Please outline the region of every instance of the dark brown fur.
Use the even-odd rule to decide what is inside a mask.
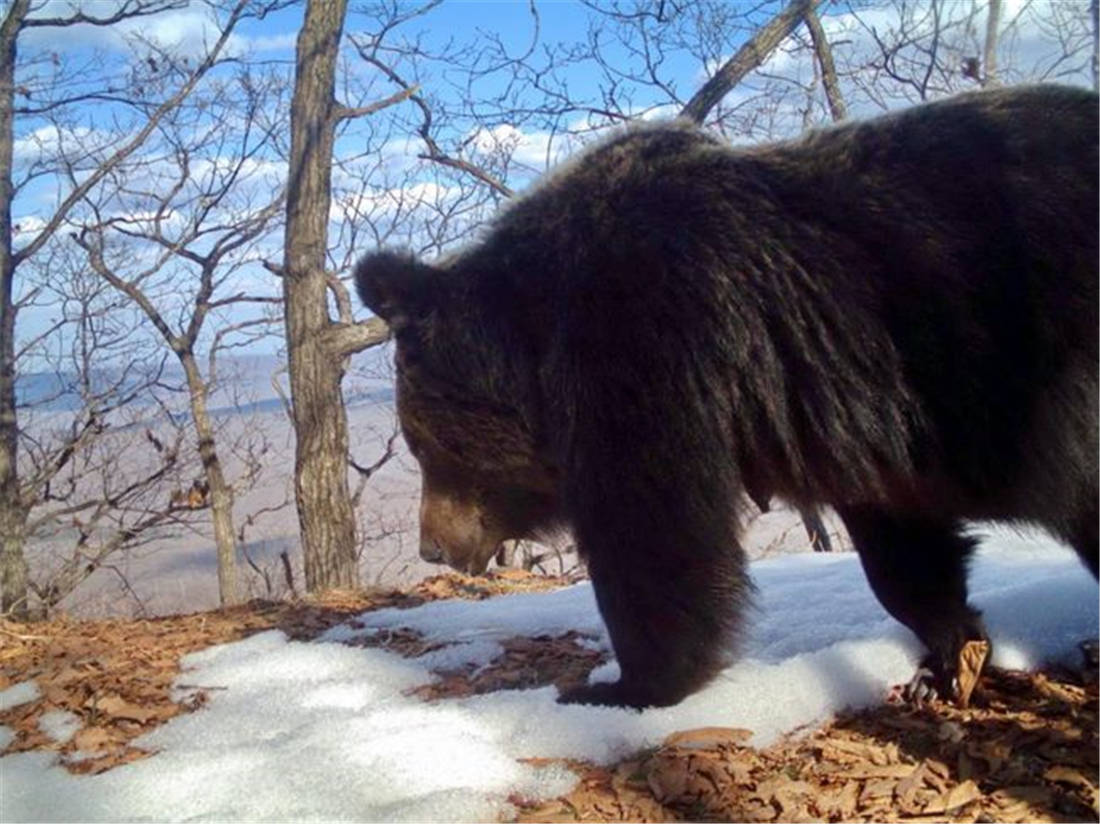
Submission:
[[[422,554],[473,571],[482,570],[500,542],[563,522],[574,529],[622,670],[621,681],[576,690],[564,699],[638,706],[672,704],[702,685],[719,669],[749,598],[736,506],[743,490],[774,492],[802,506],[833,505],[853,537],[872,586],[885,607],[923,640],[938,684],[949,686],[958,646],[985,633],[966,596],[966,564],[974,542],[960,531],[964,517],[1038,523],[1073,546],[1093,571],[1097,569],[1098,99],[1086,91],[1047,86],[977,93],[814,134],[803,140],[744,151],[727,148],[687,125],[669,124],[624,132],[581,156],[506,209],[478,243],[434,268],[388,252],[366,257],[355,274],[363,301],[391,324],[397,339],[399,412],[407,439],[423,468]]]

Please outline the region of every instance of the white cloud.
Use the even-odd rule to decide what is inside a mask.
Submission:
[[[538,131],[529,133],[509,124],[500,124],[491,128],[480,128],[473,133],[470,145],[476,153],[487,156],[502,152],[510,155],[513,161],[536,168],[542,168],[554,160],[553,138],[548,132]]]
[[[85,154],[94,146],[110,140],[109,136],[86,127],[61,128],[49,123],[15,139],[13,143],[13,161],[16,166],[36,162],[42,159],[54,156],[63,151],[70,152],[79,147],[80,154]]]
[[[31,27],[20,36],[26,46],[68,52],[89,48],[126,53],[136,41],[147,41],[179,56],[194,57],[205,55],[221,35],[217,20],[206,5],[192,4],[184,8],[130,18],[108,26],[77,24],[60,29],[52,27]],[[69,19],[78,13],[101,19],[116,13],[121,5],[120,0],[48,0],[29,15],[33,19]],[[247,41],[243,38],[233,37],[227,47],[243,52]]]
[[[392,188],[374,188],[334,198],[330,217],[332,221],[345,220],[361,220],[365,218],[375,221],[394,218],[400,215],[408,216],[417,212],[435,213],[437,207],[443,206],[462,195],[461,188],[444,186],[434,182],[425,181]]]
[[[296,46],[297,32],[293,32],[247,37],[241,37],[242,43],[246,46],[248,51],[253,53],[294,50]]]
[[[37,235],[46,225],[46,220],[34,215],[27,215],[20,217],[16,217],[13,221],[13,236],[17,243],[21,243]]]

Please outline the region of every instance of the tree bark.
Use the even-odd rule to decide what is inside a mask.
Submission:
[[[15,388],[15,335],[14,276],[16,260],[13,253],[11,216],[14,128],[13,124],[14,80],[18,33],[29,8],[29,0],[14,0],[0,28],[0,614],[26,615],[27,605],[27,565],[24,554],[24,534],[28,511],[21,494],[18,472],[18,429]]]
[[[1100,90],[1100,0],[1091,0],[1090,5],[1090,12],[1092,31],[1092,57],[1091,61],[1092,77],[1092,87],[1094,91]]]
[[[990,87],[999,85],[996,50],[997,46],[1002,4],[1001,0],[989,0],[985,44],[984,42],[982,87]]]
[[[239,603],[240,598],[237,579],[236,544],[233,520],[233,492],[225,477],[217,450],[214,431],[207,407],[207,387],[199,371],[193,352],[188,351],[179,355],[187,379],[193,420],[198,440],[198,450],[209,490],[209,498],[217,558],[217,569],[220,603],[224,606]]]
[[[847,116],[846,107],[840,89],[830,45],[826,35],[816,11],[811,8],[805,13],[805,21],[810,32],[815,54],[821,70],[823,86],[833,121],[841,121]]]
[[[325,344],[331,321],[327,306],[325,258],[331,189],[331,168],[335,125],[340,114],[334,98],[335,68],[346,9],[346,0],[309,0],[297,42],[296,76],[291,108],[291,146],[283,277],[289,374],[296,439],[295,487],[307,591],[358,586],[354,515],[347,480],[348,432],[341,387],[347,357]]]
[[[816,7],[821,0],[793,0],[790,4],[765,25],[739,49],[737,53],[718,70],[715,75],[706,82],[684,107],[680,115],[701,124],[710,111],[720,102],[723,97],[749,73],[761,65],[781,42],[801,23],[805,15]]]

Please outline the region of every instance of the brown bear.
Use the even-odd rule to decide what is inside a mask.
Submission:
[[[620,681],[575,688],[561,700],[638,707],[676,703],[714,676],[739,629],[752,592],[738,538],[742,491],[779,495],[799,506],[832,505],[845,523],[878,600],[926,644],[930,686],[950,694],[961,645],[986,636],[979,615],[967,602],[966,564],[975,544],[961,519],[988,519],[1040,525],[1075,548],[1095,575],[1098,557],[1098,99],[1092,92],[1050,85],[968,94],[772,145],[737,150],[682,122],[635,126],[583,153],[509,205],[473,245],[432,266],[389,251],[366,256],[356,268],[357,288],[365,304],[388,322],[396,339],[397,405],[406,440],[422,469],[421,555],[471,573],[482,571],[502,541],[562,525],[574,530],[622,671]]]

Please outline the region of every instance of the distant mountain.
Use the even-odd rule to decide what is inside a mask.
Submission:
[[[289,394],[284,358],[273,354],[247,354],[221,357],[218,362],[218,385],[209,400],[210,412],[215,416],[248,412],[263,412],[281,408],[282,402],[273,385],[273,379],[277,379],[285,392]],[[16,378],[16,396],[19,407],[58,412],[79,409],[83,405],[81,385],[74,372],[32,372],[18,374]],[[355,357],[343,384],[347,404],[394,402],[388,347],[376,347]],[[171,409],[183,411],[187,404],[184,373],[178,363],[166,364],[158,380],[157,398]],[[120,392],[132,391],[148,381],[147,373],[135,372],[123,376],[120,369],[96,370],[91,377],[92,391],[102,392],[116,385]],[[151,391],[140,393],[132,402],[137,405],[150,405],[156,402]]]

